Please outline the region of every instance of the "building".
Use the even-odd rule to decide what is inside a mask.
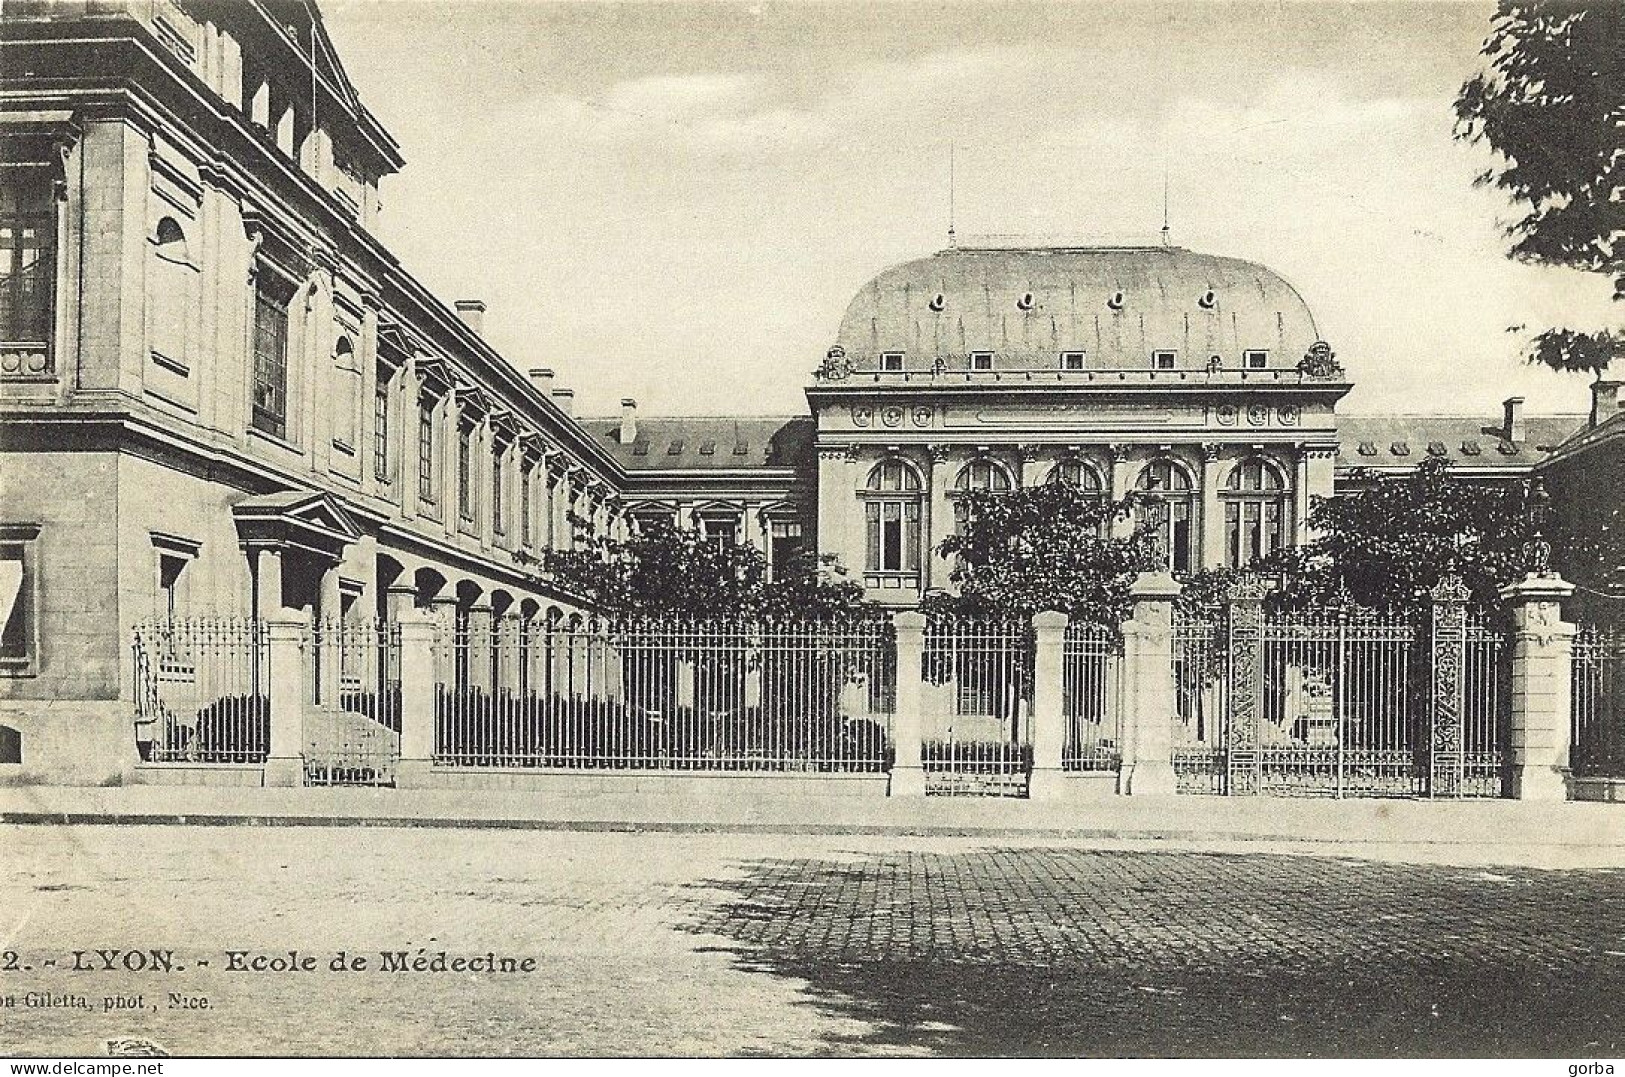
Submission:
[[[951,530],[960,493],[1065,480],[1112,497],[1134,489],[1150,496],[1175,571],[1238,563],[1302,538],[1311,497],[1331,494],[1354,467],[1401,468],[1440,454],[1495,480],[1527,475],[1585,424],[1582,417],[1525,417],[1513,401],[1502,418],[1339,418],[1336,407],[1352,386],[1301,296],[1268,268],[1164,245],[1110,248],[973,240],[882,272],[858,291],[806,391],[808,413],[787,417],[650,418],[628,399],[619,417],[581,420],[551,370],[518,371],[481,339],[482,303],[436,299],[376,239],[381,184],[404,165],[399,147],[357,96],[312,4],[287,0],[197,4],[189,0],[10,0],[0,25],[0,451],[0,780],[116,781],[133,766],[131,633],[141,621],[295,609],[318,621],[387,619],[412,606],[476,631],[578,615],[580,605],[538,571],[540,553],[572,545],[572,516],[609,535],[661,517],[760,548],[777,564],[807,545],[838,557],[880,603],[902,607],[947,584],[947,564],[930,551]]]

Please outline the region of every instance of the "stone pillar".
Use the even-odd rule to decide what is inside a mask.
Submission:
[[[818,472],[817,530],[817,554],[822,555],[833,554],[839,556],[848,569],[860,574],[865,566],[851,563],[847,556],[846,533],[846,519],[849,514],[848,503],[854,500],[855,492],[844,486],[845,472],[843,447],[823,446],[817,450]]]
[[[1175,778],[1172,766],[1173,725],[1177,718],[1177,703],[1173,678],[1173,603],[1183,589],[1167,571],[1140,573],[1129,589],[1134,612],[1124,627],[1124,664],[1128,681],[1123,710],[1123,755],[1118,790],[1125,795],[1172,795],[1175,791]]]
[[[925,780],[922,764],[921,711],[923,703],[922,668],[926,619],[918,611],[907,611],[896,616],[896,698],[892,735],[894,750],[894,760],[890,776],[889,795],[895,797],[922,797],[925,793]]]
[[[439,622],[431,613],[409,609],[396,617],[400,635],[401,735],[396,781],[398,788],[423,787],[432,764],[435,742],[436,701],[435,654]]]
[[[326,708],[338,707],[343,643],[343,630],[339,581],[339,564],[335,562],[326,567],[321,575],[318,607],[314,619],[317,648],[317,681],[313,700]]]
[[[1033,703],[1032,726],[1033,766],[1029,787],[1029,798],[1037,800],[1062,798],[1068,789],[1062,766],[1066,734],[1063,698],[1064,641],[1068,620],[1065,614],[1053,610],[1035,614],[1032,620],[1036,643],[1033,673]]]
[[[923,522],[924,539],[921,553],[923,586],[928,589],[945,589],[949,586],[950,562],[935,552],[937,545],[954,531],[954,519],[948,494],[950,481],[949,468],[950,448],[945,445],[933,445],[928,448],[930,462],[927,518]]]
[[[1510,796],[1520,800],[1560,801],[1567,799],[1572,697],[1571,667],[1574,626],[1562,619],[1560,601],[1572,594],[1575,587],[1554,574],[1530,576],[1501,590],[1500,595],[1510,606],[1513,624],[1511,743],[1512,759]]]
[[[1128,465],[1130,446],[1125,444],[1114,444],[1109,447],[1112,464],[1111,468],[1109,498],[1113,501],[1120,501],[1128,494]],[[1132,515],[1119,517],[1113,517],[1109,526],[1111,538],[1118,539],[1126,539],[1133,533],[1135,522]]]
[[[271,547],[259,547],[254,550],[255,613],[260,618],[272,618],[282,609],[282,569],[281,550]]]
[[[415,612],[415,589],[411,582],[397,582],[389,586],[386,593],[386,612],[388,620],[400,622],[406,615]]]
[[[510,610],[499,619],[495,639],[496,655],[495,688],[513,693],[517,691],[520,681],[519,671],[521,619],[516,610]]]
[[[1038,445],[1018,445],[1016,452],[1019,467],[1017,475],[1017,482],[1022,489],[1039,485],[1042,479],[1042,462],[1040,458]]]
[[[1219,495],[1220,469],[1220,446],[1214,443],[1202,444],[1200,545],[1196,564],[1203,569],[1220,568],[1226,566],[1227,558],[1224,512]]]
[[[467,613],[468,684],[469,688],[489,692],[493,687],[494,660],[496,642],[492,607],[488,598],[482,597],[472,604]]]
[[[437,683],[450,687],[456,687],[456,663],[457,631],[456,600],[453,595],[441,594],[431,599],[430,614],[437,626],[437,637],[435,671]]]
[[[281,609],[265,618],[268,651],[269,741],[263,781],[267,787],[296,787],[304,785],[303,753],[304,739],[303,722],[307,701],[304,649],[310,626],[309,617],[301,611]]]

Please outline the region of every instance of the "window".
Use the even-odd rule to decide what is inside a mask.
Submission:
[[[472,522],[474,513],[472,462],[472,429],[466,425],[459,428],[458,437],[457,475],[458,487],[458,509],[460,517],[464,522]]]
[[[1193,563],[1192,537],[1193,499],[1191,480],[1185,470],[1172,460],[1162,458],[1152,461],[1142,470],[1136,484],[1144,499],[1138,512],[1140,524],[1151,529],[1171,571],[1183,573],[1191,570]]]
[[[988,351],[970,352],[970,369],[974,371],[991,371],[993,367],[993,353]]]
[[[384,483],[390,482],[389,437],[390,391],[388,372],[379,370],[374,402],[373,442],[373,469],[375,480]]]
[[[436,481],[434,422],[434,404],[427,399],[420,402],[418,417],[418,495],[421,501],[432,504],[436,499]]]
[[[40,527],[31,525],[0,525],[0,675],[27,676],[37,672],[39,654],[37,593],[37,543]]]
[[[1243,368],[1250,370],[1262,370],[1267,368],[1267,352],[1260,350],[1248,350],[1243,353]]]
[[[965,465],[956,478],[953,491],[955,524],[957,529],[963,531],[967,519],[968,507],[962,499],[967,492],[978,490],[1003,493],[1011,491],[1012,483],[1007,472],[993,461],[986,459],[976,459]]]
[[[802,549],[802,523],[798,520],[771,519],[769,523],[769,544],[770,574],[773,579],[782,579],[792,565]]]
[[[5,169],[0,176],[0,248],[0,346],[6,353],[5,374],[41,375],[51,371],[51,340],[54,317],[55,268],[55,220],[49,180],[44,169]],[[20,354],[13,368],[11,353]]]
[[[1176,352],[1172,351],[1153,351],[1152,356],[1152,368],[1158,370],[1171,370],[1175,369]]]
[[[186,593],[188,558],[168,553],[160,553],[158,560],[158,618],[166,625],[172,625],[186,616],[188,603]]]
[[[890,574],[893,584],[901,575],[918,573],[920,548],[920,480],[912,468],[897,459],[880,462],[871,472],[864,493],[866,528],[866,569],[876,577],[872,582],[880,583],[882,574]]]
[[[1067,371],[1080,371],[1086,369],[1086,353],[1082,351],[1068,351],[1060,353],[1060,369]]]
[[[883,352],[881,356],[880,369],[884,372],[901,372],[904,368],[904,352]]]
[[[1227,561],[1231,567],[1242,568],[1284,546],[1288,491],[1279,471],[1261,458],[1249,458],[1238,463],[1232,471],[1221,497],[1225,511]]]
[[[498,448],[493,454],[491,475],[492,487],[491,493],[493,529],[498,533],[505,533],[506,529],[503,500],[504,458],[502,449]]]
[[[183,377],[188,376],[190,362],[187,344],[189,322],[198,305],[195,296],[196,271],[191,263],[183,228],[174,218],[166,216],[159,221],[151,238],[152,254],[148,272],[146,322],[148,344],[152,359],[157,365]]]
[[[255,296],[253,392],[251,423],[253,428],[278,437],[285,437],[287,432],[287,377],[288,295],[268,280],[268,271],[260,269]]]
[[[520,538],[522,546],[532,545],[533,533],[533,486],[535,475],[534,467],[528,460],[521,463],[520,484]]]
[[[1103,492],[1100,479],[1094,470],[1075,457],[1070,457],[1059,462],[1052,468],[1046,480],[1047,484],[1063,484],[1073,486],[1085,491],[1097,494]]]
[[[332,439],[335,446],[354,456],[361,401],[361,372],[353,343],[348,335],[340,335],[335,342],[332,362],[335,394],[335,399],[330,403],[333,419]]]
[[[716,513],[701,516],[699,522],[702,535],[708,542],[721,547],[729,547],[737,544],[739,540],[739,516],[729,513]]]

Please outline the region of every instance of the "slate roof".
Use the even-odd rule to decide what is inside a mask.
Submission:
[[[629,471],[672,470],[726,470],[797,467],[812,460],[815,425],[810,417],[680,417],[640,415],[637,420],[637,440],[625,445],[619,442],[620,418],[583,418],[579,424]]]
[[[1547,458],[1559,446],[1583,428],[1587,418],[1582,415],[1526,415],[1524,440],[1515,444],[1504,438],[1501,417],[1413,415],[1338,415],[1339,468],[1409,468],[1430,457],[1442,456],[1461,468],[1529,468]]]

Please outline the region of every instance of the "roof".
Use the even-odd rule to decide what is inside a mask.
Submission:
[[[1625,412],[1621,412],[1609,417],[1594,427],[1586,424],[1558,446],[1551,459],[1565,459],[1583,452],[1597,445],[1625,436]]]
[[[1430,457],[1443,457],[1462,468],[1529,468],[1545,459],[1551,452],[1585,424],[1585,415],[1539,415],[1525,416],[1525,440],[1516,443],[1506,440],[1501,417],[1412,415],[1339,415],[1337,420],[1340,448],[1338,462],[1340,468],[1408,468]]]
[[[619,442],[620,418],[581,418],[580,424],[592,438],[629,471],[684,470],[728,470],[796,467],[811,459],[815,425],[811,417],[649,417],[637,416],[637,439],[629,445]]]
[[[1276,273],[1255,263],[1168,246],[1022,247],[1001,246],[956,247],[886,269],[862,287],[847,308],[836,343],[856,370],[874,370],[883,352],[902,351],[906,370],[928,370],[941,358],[953,369],[967,369],[971,352],[992,351],[992,369],[1056,369],[1063,351],[1083,351],[1087,367],[1095,369],[1147,369],[1154,351],[1173,351],[1177,369],[1205,369],[1216,355],[1225,368],[1241,368],[1245,351],[1264,351],[1269,369],[1293,369],[1319,338],[1312,315],[1298,293]]]

